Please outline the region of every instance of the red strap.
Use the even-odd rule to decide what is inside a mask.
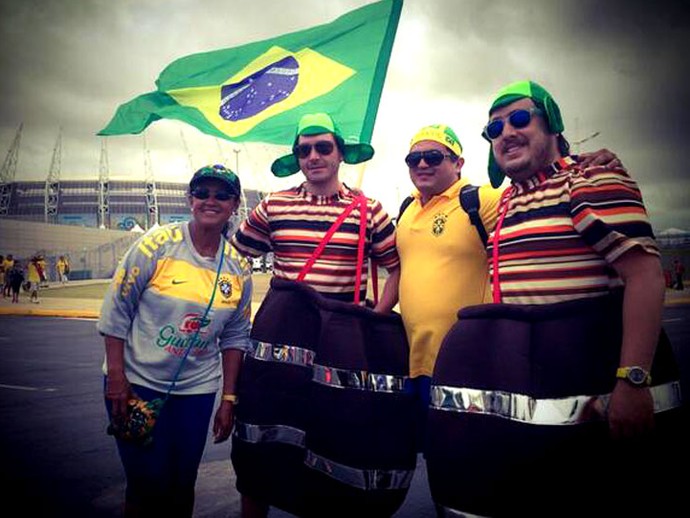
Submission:
[[[357,262],[357,277],[355,283],[355,303],[359,305],[360,299],[360,291],[366,231],[367,215],[367,203],[365,195],[358,195],[345,209],[339,216],[326,233],[321,241],[298,275],[297,280],[302,282],[306,275],[311,269],[323,252],[327,244],[346,218],[359,203],[360,206],[360,223],[358,247]]]
[[[377,305],[379,300],[378,279],[378,267],[377,263],[373,260],[371,260],[371,272],[372,282],[374,301],[374,305]]]
[[[492,262],[493,266],[492,279],[493,303],[499,303],[502,301],[502,297],[500,288],[499,269],[499,236],[508,207],[508,200],[513,193],[513,188],[511,187],[504,192],[499,203],[499,218],[496,225],[492,242]]]
[[[364,248],[366,233],[367,208],[366,199],[363,195],[360,195],[357,200],[360,205],[360,222],[357,261],[356,272],[357,270],[357,275],[355,283],[355,304],[360,304],[360,292],[362,272],[364,264]]]

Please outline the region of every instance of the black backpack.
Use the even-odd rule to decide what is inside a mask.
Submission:
[[[459,194],[459,201],[461,206],[469,216],[471,222],[475,227],[484,246],[487,245],[488,235],[479,214],[480,201],[478,192],[479,186],[469,185],[463,186]],[[397,225],[405,210],[414,199],[412,196],[408,196],[401,204],[396,222]]]

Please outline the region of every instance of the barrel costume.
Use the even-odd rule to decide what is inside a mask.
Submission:
[[[332,197],[314,196],[302,186],[268,195],[242,225],[233,240],[242,252],[257,256],[271,249],[274,253],[274,274],[269,291],[254,319],[252,333],[255,349],[247,355],[238,384],[239,401],[232,450],[238,492],[299,516],[347,516],[363,512],[390,517],[404,501],[416,464],[413,398],[403,389],[409,370],[409,348],[399,314],[381,315],[364,306],[369,270],[368,259],[390,269],[398,267],[393,225],[379,203],[345,187]],[[330,118],[317,114],[303,117],[297,135],[331,133],[340,138]],[[366,144],[346,144],[338,142],[346,162],[353,163],[371,158]],[[277,176],[286,176],[300,169],[294,154],[276,160],[272,169]]]
[[[525,513],[534,516],[614,515],[618,512],[660,510],[677,496],[666,491],[677,482],[665,474],[668,464],[686,454],[687,412],[682,403],[678,369],[669,340],[662,330],[651,371],[656,431],[632,443],[610,439],[606,411],[621,356],[623,284],[609,264],[635,246],[649,254],[659,255],[636,183],[624,172],[597,167],[580,170],[576,157],[567,156],[525,181],[514,182],[501,199],[498,221],[488,248],[494,303],[465,308],[444,340],[434,369],[426,454],[430,486],[434,500],[447,514],[464,513],[481,516],[513,516]],[[544,90],[510,92],[499,98],[506,105],[521,97],[530,97],[545,111],[553,134],[563,131],[559,111]],[[491,155],[490,174],[494,186],[504,180]]]

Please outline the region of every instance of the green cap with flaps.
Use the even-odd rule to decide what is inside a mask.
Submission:
[[[326,113],[303,114],[299,122],[294,140],[293,147],[297,144],[300,135],[308,136],[329,133],[333,134],[337,144],[343,156],[344,162],[348,164],[357,164],[371,159],[374,154],[374,148],[368,143],[346,143],[330,115]],[[300,168],[298,159],[293,152],[275,160],[271,167],[272,173],[278,177],[286,177],[298,172]]]
[[[565,130],[559,107],[549,92],[540,85],[532,81],[520,81],[508,85],[499,91],[489,111],[489,117],[497,109],[505,106],[524,98],[530,98],[542,112],[546,120],[550,133],[555,134],[560,134]],[[495,188],[499,187],[502,183],[505,177],[504,173],[498,166],[495,160],[492,149],[490,147],[488,166],[488,172],[491,184]],[[489,140],[484,133],[483,135],[485,139]]]

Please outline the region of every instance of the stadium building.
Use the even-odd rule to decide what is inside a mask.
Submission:
[[[22,127],[20,125],[0,171],[0,255],[13,254],[15,258],[26,260],[37,254],[43,255],[51,266],[60,255],[66,255],[79,263],[72,266],[73,278],[98,278],[112,275],[118,260],[140,233],[158,225],[189,220],[191,216],[187,199],[188,183],[164,182],[154,180],[148,160],[145,164],[145,177],[140,180],[115,180],[109,178],[107,151],[103,142],[98,178],[91,180],[61,179],[61,134],[56,142],[48,175],[45,181],[15,181]],[[253,190],[243,190],[239,212],[230,221],[232,228],[236,228],[239,223],[261,200],[263,193]]]

